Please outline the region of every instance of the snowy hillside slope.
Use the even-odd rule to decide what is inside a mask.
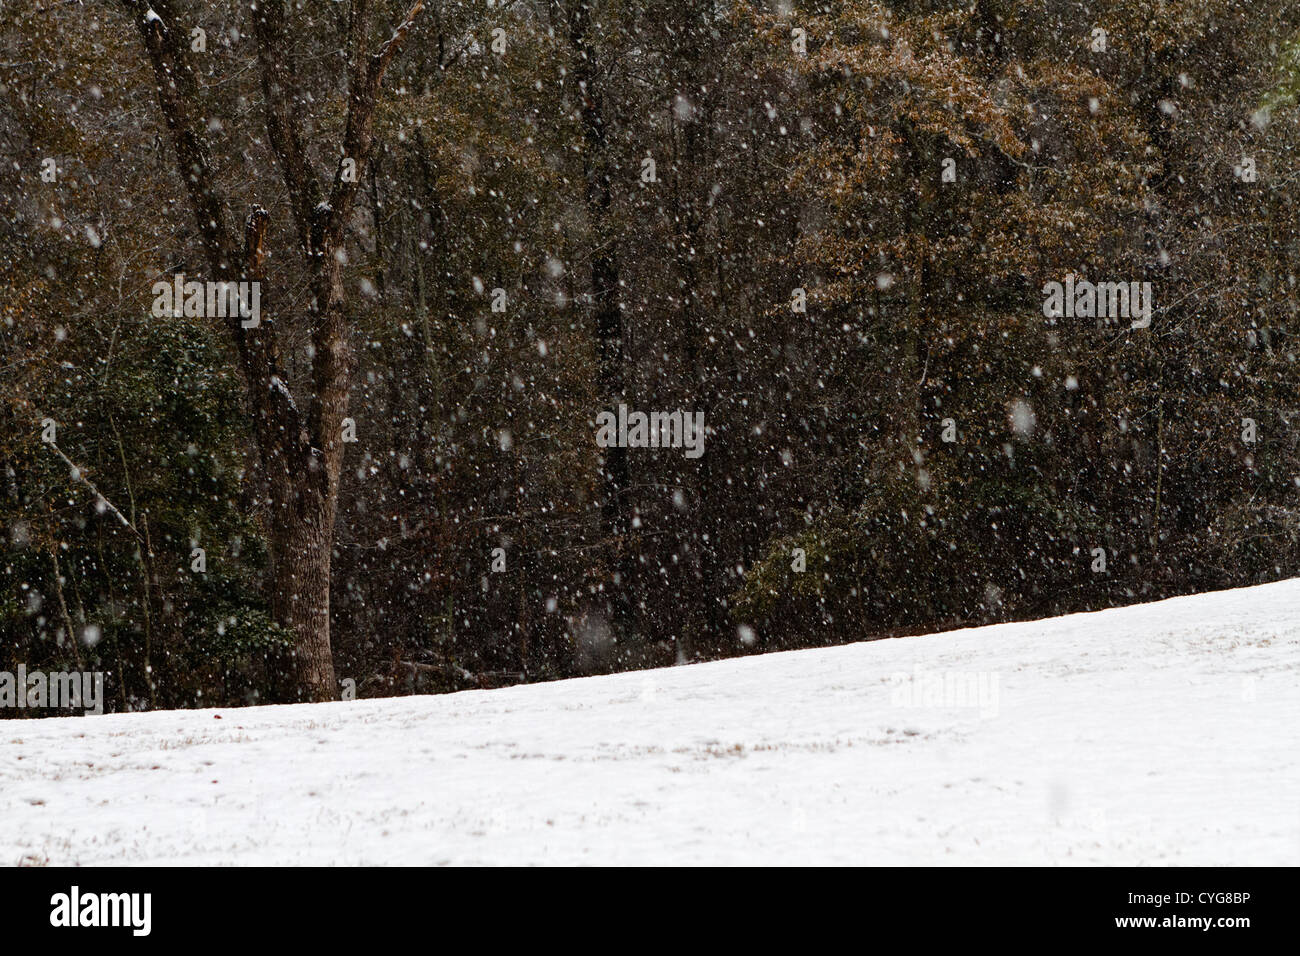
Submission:
[[[0,725],[0,864],[318,864],[391,863],[1300,864],[1300,579],[1058,619],[505,689],[378,701],[5,722]]]

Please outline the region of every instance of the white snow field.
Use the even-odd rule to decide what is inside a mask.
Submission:
[[[373,701],[4,722],[0,726],[0,864],[1291,864],[1300,863],[1300,584],[1299,580],[1062,618],[497,690]]]

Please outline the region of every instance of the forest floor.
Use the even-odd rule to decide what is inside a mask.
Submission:
[[[1280,583],[1059,618],[648,671],[448,695],[257,708],[0,722],[0,864],[751,864],[1299,864],[1300,860],[1300,578]]]

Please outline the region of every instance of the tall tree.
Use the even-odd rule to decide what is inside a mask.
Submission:
[[[588,0],[555,0],[550,7],[551,18],[567,36],[573,61],[581,132],[581,151],[584,179],[583,199],[591,235],[590,294],[598,358],[598,383],[600,399],[611,410],[627,400],[628,361],[621,294],[619,248],[612,216],[614,200],[612,178],[615,167],[607,92],[608,70],[601,60],[594,32],[602,33],[600,19],[593,20],[593,4]],[[631,576],[635,565],[629,534],[632,528],[628,449],[616,446],[606,449],[602,474],[601,511],[602,533],[612,550],[612,578],[607,593],[607,610],[616,638],[626,638],[632,625]]]
[[[288,0],[260,0],[253,11],[267,134],[281,174],[311,293],[303,316],[310,335],[310,373],[302,387],[309,400],[305,412],[295,401],[280,351],[281,310],[290,310],[289,296],[267,289],[272,314],[250,329],[236,316],[227,323],[238,353],[271,506],[270,539],[273,616],[294,634],[298,695],[315,700],[334,699],[336,688],[330,641],[330,568],[352,363],[343,270],[346,259],[345,232],[372,152],[374,118],[384,75],[422,9],[424,0],[416,0],[392,34],[375,49],[372,42],[368,0],[352,0],[349,16],[346,53],[348,92],[342,140],[334,153],[332,181],[323,188],[308,154],[302,119],[306,101],[295,88]],[[233,231],[212,162],[215,134],[204,109],[199,80],[191,59],[190,27],[170,0],[120,0],[137,27],[154,74],[157,96],[195,220],[211,281],[265,281],[269,212],[256,204],[246,216],[242,239]]]

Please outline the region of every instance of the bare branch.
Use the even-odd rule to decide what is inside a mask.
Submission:
[[[122,5],[135,22],[144,43],[153,70],[159,103],[175,149],[178,170],[187,190],[208,263],[215,278],[228,278],[234,268],[233,246],[227,226],[224,206],[215,184],[215,176],[198,103],[198,87],[190,60],[185,32],[174,14],[169,0],[121,0]]]
[[[320,186],[307,158],[299,109],[296,102],[290,46],[286,38],[286,0],[260,0],[253,11],[266,114],[266,125],[273,152],[278,160],[289,197],[300,241],[304,249],[310,250],[313,211],[320,201]]]
[[[416,0],[403,21],[396,29],[392,35],[372,58],[367,70],[367,78],[376,91],[392,58],[400,48],[413,25],[416,18],[423,9],[423,0]]]
[[[343,148],[331,190],[327,220],[321,225],[325,246],[333,250],[341,239],[345,223],[370,156],[374,113],[380,87],[387,68],[405,40],[424,5],[424,0],[416,0],[401,23],[375,54],[367,59],[364,20],[366,4],[359,0],[354,9],[352,29],[352,56],[351,85]],[[356,175],[344,179],[344,159],[352,159]]]
[[[139,540],[143,542],[143,536],[118,508],[86,477],[84,470],[70,459],[55,443],[42,441],[42,445],[46,445],[69,467],[71,477],[86,486],[96,498],[97,504],[101,504],[115,515],[124,527],[128,530]]]

